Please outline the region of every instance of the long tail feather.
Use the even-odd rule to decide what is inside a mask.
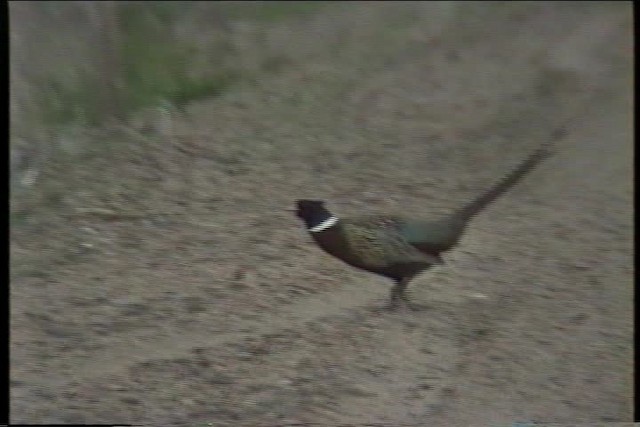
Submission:
[[[566,133],[565,127],[560,127],[551,134],[550,138],[528,157],[510,173],[488,190],[472,201],[460,209],[457,213],[462,219],[466,221],[481,211],[488,205],[513,186],[524,176],[543,160],[547,158],[553,153],[552,146],[555,141],[562,138]]]

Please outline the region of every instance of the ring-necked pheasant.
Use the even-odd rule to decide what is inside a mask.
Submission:
[[[436,264],[443,264],[440,254],[454,247],[460,239],[470,219],[498,197],[514,185],[540,162],[552,153],[550,145],[564,134],[564,129],[560,128],[552,134],[552,138],[535,151],[510,173],[488,190],[472,201],[448,216],[433,220],[415,220],[392,216],[368,216],[339,219],[328,211],[321,200],[296,200],[296,215],[302,219],[315,242],[326,252],[355,267],[387,277],[396,282],[391,291],[391,307],[397,306],[400,301],[408,302],[404,292],[411,279],[421,272]]]

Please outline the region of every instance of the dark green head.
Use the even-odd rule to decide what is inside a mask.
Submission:
[[[332,215],[324,206],[325,201],[317,200],[303,200],[296,200],[296,215],[304,221],[308,228],[314,227],[332,217]]]

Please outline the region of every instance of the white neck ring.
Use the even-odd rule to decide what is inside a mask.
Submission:
[[[338,217],[332,216],[317,225],[309,228],[309,231],[314,233],[323,231],[334,226],[338,221]]]

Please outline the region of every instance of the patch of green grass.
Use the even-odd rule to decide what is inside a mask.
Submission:
[[[199,80],[195,79],[186,79],[182,80],[175,91],[168,98],[171,102],[178,106],[183,106],[189,102],[205,98],[216,96],[221,94],[241,77],[240,73],[226,72],[223,71],[206,79]]]
[[[195,54],[195,48],[179,42],[171,34],[172,26],[189,7],[188,2],[124,2],[118,5],[119,39],[116,55],[119,63],[108,71],[119,75],[90,74],[81,72],[59,72],[52,70],[39,82],[43,120],[49,126],[65,126],[70,124],[97,125],[110,114],[116,113],[120,116],[167,100],[182,106],[190,101],[219,95],[240,78],[240,73],[222,66],[208,74],[195,77],[189,72],[193,67],[191,61]],[[106,88],[105,80],[120,81],[119,89],[110,91]],[[221,48],[216,54],[223,56],[230,53]]]
[[[156,104],[161,101],[167,100],[179,106],[195,100],[220,95],[243,76],[240,70],[230,70],[228,66],[222,65],[207,75],[195,77],[190,74],[191,58],[198,54],[194,47],[179,43],[169,34],[171,26],[190,5],[186,2],[181,6],[175,2],[168,5],[162,2],[124,4],[121,6],[123,42],[121,53],[124,65],[124,82],[127,89],[124,103],[132,110]],[[232,53],[223,45],[215,49],[215,53],[221,57],[219,63],[223,64],[225,56]]]
[[[246,2],[224,1],[219,2],[217,6],[222,14],[229,19],[239,19],[273,23],[295,16],[306,15],[314,13],[334,2],[324,1],[258,1]]]
[[[12,211],[10,214],[10,227],[15,228],[23,227],[29,224],[30,218],[29,213],[24,211]]]
[[[122,59],[123,84],[126,89],[121,95],[126,108],[131,110],[150,105],[164,99],[169,99],[172,95],[180,90],[181,81],[179,77],[185,75],[188,62],[187,49],[177,45],[167,33],[170,29],[170,17],[172,10],[161,3],[151,2],[148,6],[138,3],[128,3],[120,5],[119,11],[122,37],[121,49],[119,54]]]
[[[173,33],[176,23],[193,11],[193,2],[126,2],[116,3],[116,9],[119,35],[114,58],[118,63],[111,69],[91,74],[83,70],[52,70],[41,80],[41,103],[45,125],[61,128],[70,124],[94,126],[115,114],[120,118],[132,112],[168,101],[181,107],[191,101],[220,95],[239,80],[251,77],[233,65],[236,52],[223,40],[207,48],[207,55],[215,55],[215,66],[210,66],[211,70],[195,69],[194,60],[204,54],[195,46],[177,39]],[[226,20],[251,20],[270,24],[288,18],[314,13],[327,5],[326,1],[259,1],[255,2],[220,2],[211,6]],[[272,55],[262,60],[260,68],[263,72],[278,72],[289,64],[288,58]]]
[[[43,114],[42,118],[45,124],[54,126],[75,123],[93,125],[100,121],[103,114],[100,103],[96,101],[95,91],[89,81],[64,82],[61,78],[57,77],[51,76],[49,81],[42,81],[38,86],[42,88],[41,93],[41,102]]]

